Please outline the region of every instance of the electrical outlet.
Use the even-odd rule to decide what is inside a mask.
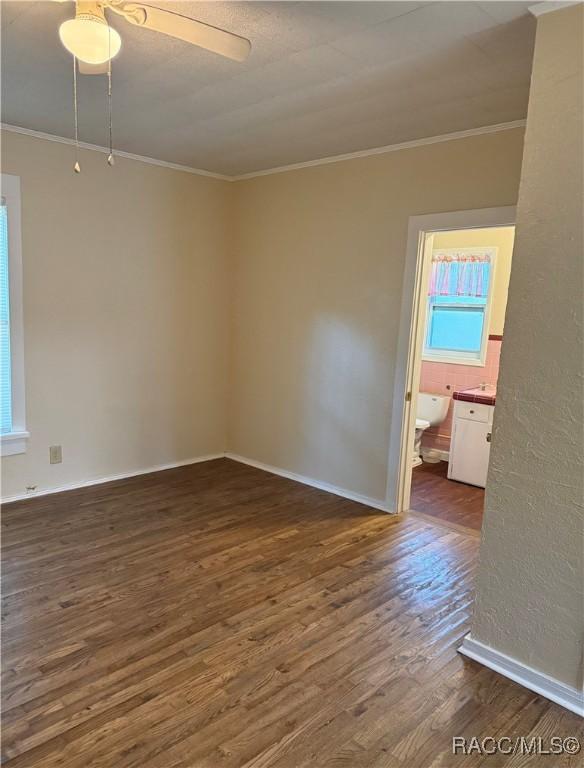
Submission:
[[[50,464],[57,464],[62,462],[62,446],[57,445],[49,447],[49,454]]]

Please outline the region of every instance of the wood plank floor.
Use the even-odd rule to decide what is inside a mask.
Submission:
[[[7,505],[3,512],[3,760],[13,768],[208,768],[395,767],[532,765],[534,758],[451,756],[452,736],[583,735],[579,718],[455,652],[469,626],[478,539],[410,514],[404,518],[387,516],[338,497],[224,459]],[[552,758],[544,765],[577,765]]]
[[[473,529],[479,531],[482,524],[484,501],[484,489],[447,479],[448,463],[441,461],[435,464],[423,463],[414,469],[412,475],[411,499],[410,506],[415,510],[447,522]]]

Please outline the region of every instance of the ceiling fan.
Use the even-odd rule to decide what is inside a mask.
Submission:
[[[109,25],[105,13],[110,10],[132,24],[176,38],[239,62],[246,60],[252,47],[250,41],[243,37],[172,11],[139,2],[124,0],[75,0],[75,17],[64,21],[59,27],[59,36],[64,46],[73,56],[73,91],[75,160],[74,171],[80,174],[77,84],[77,70],[82,74],[108,74],[108,104],[109,152],[107,160],[110,166],[114,166],[114,157],[112,133],[112,59],[120,52],[122,40],[118,31]],[[55,0],[62,3],[67,0]]]
[[[108,72],[109,62],[119,53],[122,41],[118,32],[108,24],[105,14],[106,10],[113,12],[132,24],[170,36],[240,62],[246,59],[251,49],[251,41],[238,35],[177,13],[139,2],[129,2],[125,0],[76,0],[75,18],[64,21],[59,28],[60,39],[66,49],[75,56],[82,74],[104,74]]]

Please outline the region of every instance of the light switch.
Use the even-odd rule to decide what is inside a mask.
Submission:
[[[57,464],[62,462],[62,446],[58,445],[50,446],[49,449],[50,464]]]

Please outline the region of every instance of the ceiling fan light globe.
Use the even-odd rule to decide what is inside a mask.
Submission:
[[[121,48],[121,38],[118,32],[107,24],[95,18],[77,18],[64,21],[59,28],[59,35],[62,43],[66,49],[78,59],[89,64],[101,64],[116,56]]]

